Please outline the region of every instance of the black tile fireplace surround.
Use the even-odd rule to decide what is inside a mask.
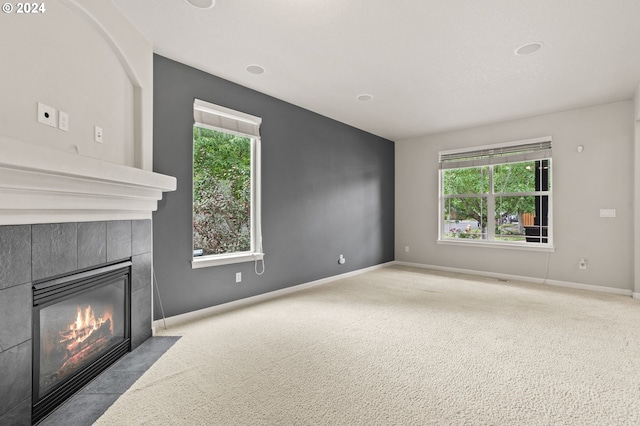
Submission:
[[[131,259],[131,348],[135,349],[151,336],[151,250],[151,220],[146,220],[112,221],[0,226],[0,378],[0,425],[30,425],[32,416],[32,367],[33,282],[126,259]]]

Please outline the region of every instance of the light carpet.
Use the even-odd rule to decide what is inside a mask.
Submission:
[[[515,282],[504,282],[469,276],[393,266],[364,273],[267,301],[174,326],[159,334],[183,336],[97,421],[96,425],[528,425],[640,425],[640,302],[629,297]]]

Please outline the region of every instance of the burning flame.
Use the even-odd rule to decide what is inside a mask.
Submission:
[[[60,343],[65,343],[68,350],[73,350],[79,344],[83,342],[90,337],[92,333],[100,328],[104,323],[110,322],[110,331],[113,335],[113,314],[111,311],[107,311],[101,316],[96,318],[95,314],[90,304],[85,307],[77,306],[77,313],[75,321],[68,326],[68,330],[60,333],[61,337]]]

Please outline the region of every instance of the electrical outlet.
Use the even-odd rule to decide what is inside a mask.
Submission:
[[[56,110],[51,107],[38,102],[38,122],[55,128],[57,127],[56,114]]]
[[[237,272],[236,275],[236,283],[240,283],[242,280],[242,274],[241,272]]]
[[[103,143],[103,129],[100,127],[96,125],[95,127],[94,125],[94,141],[98,143]]]
[[[581,260],[580,258],[578,265],[580,270],[586,270],[587,268],[587,260],[583,258]]]
[[[344,254],[340,254],[339,258],[338,263],[341,264],[341,265],[346,263],[346,260],[344,256],[342,255]]]
[[[69,120],[69,116],[66,112],[60,111],[59,110],[58,121],[58,128],[63,131],[67,131],[68,133]]]
[[[409,252],[410,251],[410,247],[409,246],[405,246],[405,252]]]
[[[616,209],[600,209],[600,217],[605,218],[615,218],[616,216]]]

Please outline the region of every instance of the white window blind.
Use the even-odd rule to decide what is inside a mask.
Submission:
[[[500,144],[476,148],[469,150],[457,150],[440,152],[439,161],[440,169],[446,169],[476,167],[490,165],[539,160],[551,158],[552,154],[552,141],[550,137],[541,138],[506,144]]]
[[[260,138],[260,130],[261,118],[236,111],[197,99],[194,99],[194,116],[195,126],[228,133],[243,137],[247,137],[256,139]]]

